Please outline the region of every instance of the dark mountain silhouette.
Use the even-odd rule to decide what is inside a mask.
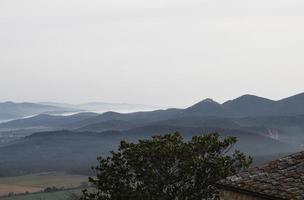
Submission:
[[[174,118],[178,116],[182,113],[182,109],[168,109],[166,110],[160,110],[143,112],[127,113],[108,112],[101,114],[94,118],[87,119],[74,124],[73,128],[74,127],[83,127],[88,126],[92,124],[96,124],[100,123],[104,124],[104,122],[111,121],[123,121],[130,122],[134,124],[144,124],[158,121],[170,119]]]
[[[302,93],[297,95],[290,97],[277,101],[267,99],[252,95],[245,95],[233,100],[225,102],[223,105],[225,108],[233,112],[235,116],[240,117],[250,117],[273,116],[284,116],[299,115],[304,114],[304,93]]]
[[[271,115],[276,114],[274,108],[274,107],[276,103],[275,101],[260,97],[252,95],[244,95],[240,97],[233,100],[228,101],[222,104],[222,106],[228,110],[229,110],[233,117],[234,116],[238,117],[255,116],[260,116]]]
[[[132,121],[114,120],[110,120],[108,121],[102,122],[90,124],[86,126],[82,127],[76,130],[79,131],[84,131],[99,132],[111,130],[124,130],[133,128],[137,126],[138,124],[132,122]]]
[[[295,95],[281,100],[277,102],[276,109],[278,113],[276,114],[279,115],[299,115],[304,114],[304,93],[300,93],[302,94]]]
[[[97,131],[104,130],[102,126],[109,128],[111,127],[115,129],[115,125],[120,126],[124,123],[128,122],[133,125],[124,127],[130,127],[149,124],[150,123],[157,123],[162,121],[178,119],[179,123],[187,122],[193,117],[231,118],[262,117],[272,116],[274,117],[283,116],[304,115],[304,93],[278,101],[275,101],[251,95],[245,95],[233,100],[220,104],[210,99],[207,99],[185,109],[172,109],[151,111],[141,112],[127,113],[107,112],[103,114],[93,114],[89,117],[85,116],[78,118],[82,115],[68,116],[48,116],[42,115],[31,118],[14,121],[2,124],[0,124],[0,127],[15,128],[23,128],[37,126],[60,127],[70,129],[76,129],[84,127],[88,127],[88,130],[93,130],[89,127],[99,127]],[[107,121],[111,121],[111,125],[107,125]],[[194,124],[197,119],[192,118]],[[74,118],[77,121],[70,120]],[[65,123],[66,119],[69,123]],[[122,127],[118,127],[119,131]]]
[[[208,116],[215,116],[222,117],[227,116],[232,114],[224,107],[220,104],[216,102],[209,98],[208,98],[184,110],[183,113],[185,115],[189,115]]]
[[[278,101],[275,101],[268,99],[252,95],[245,95],[240,97],[233,100],[228,101],[222,104],[216,102],[211,99],[206,99],[196,104],[185,109],[176,109],[160,110],[147,112],[127,113],[128,114],[112,113],[112,112],[103,114],[99,116],[99,119],[103,121],[108,120],[123,120],[127,121],[132,120],[153,121],[157,121],[176,118],[180,117],[191,116],[218,117],[234,118],[251,117],[279,116],[290,115],[297,115],[304,114],[304,93]]]
[[[125,113],[109,112],[87,119],[75,124],[75,127],[81,127],[89,125],[112,120],[133,121],[149,122],[165,120],[181,117],[191,116],[214,117],[225,117],[227,118],[236,117],[240,118],[245,117],[254,117],[277,116],[288,116],[304,114],[304,93],[277,101],[275,101],[252,95],[245,95],[230,101],[220,104],[210,99],[206,99],[186,109],[173,109],[149,111],[143,112]],[[38,108],[46,110],[57,110],[55,109],[63,110],[61,108],[38,105]],[[28,104],[23,104],[29,107],[36,107],[36,105]],[[0,110],[0,113],[9,110],[7,105],[6,109]],[[62,119],[65,117],[56,116]],[[39,117],[34,119],[40,120]],[[44,111],[48,113],[52,111]],[[10,115],[14,115],[12,111]]]
[[[239,124],[234,121],[234,119],[224,118],[212,117],[192,116],[188,116],[184,117],[180,117],[172,119],[154,122],[149,124],[167,125],[174,126],[194,127],[199,127],[206,126],[204,127],[210,126],[208,127],[226,128],[235,129],[240,128]]]
[[[95,160],[96,156],[103,155],[116,148],[120,140],[124,139],[134,141],[147,138],[153,135],[169,133],[180,131],[187,138],[196,135],[212,132],[219,132],[224,136],[236,136],[239,140],[237,148],[255,157],[272,158],[274,155],[288,153],[304,148],[304,112],[303,108],[304,100],[304,94],[299,94],[279,101],[275,101],[251,95],[245,95],[233,100],[221,104],[209,99],[200,102],[186,109],[171,109],[129,113],[108,112],[103,114],[89,113],[81,113],[69,116],[57,116],[44,114],[29,118],[16,120],[0,124],[0,133],[7,136],[3,144],[0,137],[0,171],[10,171],[15,174],[39,171],[56,170],[66,170],[76,167],[89,167]],[[40,133],[34,133],[37,129]],[[55,129],[55,132],[48,132]],[[16,138],[13,142],[12,137]]]

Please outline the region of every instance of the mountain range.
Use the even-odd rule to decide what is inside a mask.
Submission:
[[[198,115],[210,116],[233,117],[249,117],[272,116],[300,115],[304,113],[304,93],[303,93],[280,100],[276,101],[252,95],[244,95],[233,100],[230,100],[222,104],[217,103],[211,99],[207,99],[200,102],[186,109],[185,112],[191,114],[195,113]]]
[[[73,108],[61,107],[48,105],[33,103],[26,103],[28,102],[23,103],[7,102],[2,102],[4,103],[0,103],[0,120],[8,120],[21,118],[35,115],[44,113],[53,114],[63,114],[63,113],[80,111],[79,109]]]
[[[102,113],[107,111],[126,112],[145,111],[149,111],[159,109],[161,108],[161,106],[153,105],[138,104],[118,103],[98,102],[92,102],[81,104],[70,104],[66,103],[46,102],[41,102],[41,104],[59,107],[75,108],[81,110],[89,112],[95,112]]]
[[[72,113],[87,112],[91,112],[93,111],[98,113],[102,113],[107,111],[126,112],[133,112],[141,110],[143,111],[159,109],[161,106],[155,106],[139,104],[110,103],[98,102],[94,102],[83,104],[73,104],[50,102],[32,103],[26,102],[20,103],[10,102],[6,102],[0,103],[0,122],[23,118],[37,115],[42,114],[63,115],[67,115]]]
[[[0,124],[0,164],[2,171],[9,169],[11,173],[16,174],[59,169],[74,170],[87,167],[94,162],[97,155],[107,155],[109,151],[116,149],[120,140],[136,141],[140,139],[148,138],[152,135],[170,133],[178,131],[187,139],[195,135],[205,134],[211,132],[219,132],[223,137],[230,136],[237,137],[239,141],[235,148],[253,156],[258,163],[261,157],[266,161],[276,156],[300,150],[304,148],[304,93],[290,97],[276,101],[252,95],[245,95],[221,104],[210,99],[206,99],[185,109],[172,108],[163,110],[145,111],[129,113],[108,112],[101,114],[86,112],[65,116],[42,114],[24,119],[14,120]],[[5,142],[1,143],[1,136]],[[8,140],[4,140],[7,135]]]

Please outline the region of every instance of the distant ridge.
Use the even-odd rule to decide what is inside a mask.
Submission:
[[[67,108],[63,107],[53,106],[41,104],[24,102],[22,103],[17,103],[9,101],[2,103],[0,103],[0,120],[6,120],[19,118],[45,113],[54,114],[58,114],[68,112],[74,112],[77,110],[73,108]]]
[[[262,117],[275,116],[273,117],[284,116],[304,115],[304,93],[303,93],[277,101],[268,99],[252,95],[244,95],[221,104],[209,98],[195,104],[185,109],[171,109],[126,113],[112,112],[106,112],[102,114],[93,114],[89,117],[83,116],[82,120],[78,120],[74,123],[71,122],[67,128],[72,128],[70,127],[78,128],[87,127],[89,131],[94,127],[109,127],[108,122],[113,126],[117,124],[117,127],[128,127],[125,122],[132,122],[133,126],[166,120],[184,118],[191,119],[191,117],[203,117],[226,118]],[[63,127],[61,121],[80,118],[77,115],[73,117],[73,116],[56,116],[48,117],[38,116],[33,119],[22,119],[15,121],[0,124],[0,127],[31,127],[38,124],[43,125],[50,124],[54,127]]]
[[[276,102],[272,100],[261,97],[256,96],[247,94],[239,97],[233,100],[228,101],[222,104],[226,109],[231,111],[229,112],[233,113],[233,115],[238,117],[253,116],[257,116],[272,115],[274,111],[273,110],[273,105],[277,103]]]
[[[203,116],[201,115],[208,116],[226,116],[230,114],[223,105],[222,105],[210,98],[208,98],[198,103],[193,105],[194,106],[189,107],[184,110],[184,114],[189,115],[196,115]]]
[[[218,103],[209,98],[202,101],[186,109],[184,113],[205,116],[230,117],[247,117],[270,116],[298,115],[304,114],[304,92],[296,95],[276,101],[261,97],[247,94],[221,104]]]
[[[74,104],[51,102],[42,102],[38,103],[24,102],[19,103],[10,101],[0,103],[0,122],[9,121],[42,114],[52,114],[59,115],[76,113],[83,112],[91,112],[102,113],[106,112],[111,111],[126,113],[138,111],[140,110],[145,111],[149,111],[156,110],[162,107],[158,106],[139,104],[114,103],[95,102],[83,104]]]
[[[162,106],[152,105],[138,104],[118,103],[98,102],[92,102],[81,104],[69,104],[65,103],[47,102],[42,102],[42,104],[53,106],[65,107],[81,109],[81,110],[93,112],[104,112],[108,111],[123,112],[132,112],[140,110],[144,111],[160,109],[161,107]]]
[[[41,114],[23,119],[15,120],[0,124],[0,130],[3,137],[0,143],[0,171],[6,172],[1,175],[31,172],[53,170],[68,170],[91,166],[98,155],[108,155],[109,151],[116,149],[121,140],[135,141],[155,135],[170,133],[177,131],[182,133],[186,139],[198,135],[214,132],[218,132],[223,136],[233,136],[238,138],[238,142],[235,148],[251,155],[256,159],[261,157],[269,159],[277,155],[302,150],[304,146],[304,93],[276,101],[252,95],[244,95],[221,104],[209,98],[183,109],[160,109],[152,111],[144,111],[128,113],[108,112],[101,114],[86,112],[66,116],[60,115]],[[15,105],[11,101],[6,105]]]
[[[288,115],[303,114],[304,112],[304,93],[301,93],[287,98],[285,98],[277,102],[277,110],[281,112],[279,113],[282,115]]]

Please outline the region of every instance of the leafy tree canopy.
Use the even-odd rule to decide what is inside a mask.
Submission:
[[[118,151],[111,152],[111,156],[103,158],[98,157],[99,165],[94,167],[97,176],[94,178],[89,178],[89,182],[95,187],[95,190],[84,190],[81,199],[84,200],[182,200],[196,200],[217,199],[217,193],[215,183],[219,180],[237,173],[250,165],[253,160],[249,157],[238,151],[230,152],[232,147],[238,140],[233,137],[229,137],[221,139],[219,133],[213,133],[206,135],[193,137],[190,141],[185,141],[179,133],[161,136],[153,136],[152,139],[141,140],[137,143],[130,143],[125,141],[121,141]]]

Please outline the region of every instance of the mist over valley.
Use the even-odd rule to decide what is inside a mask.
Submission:
[[[106,155],[117,147],[121,140],[136,141],[140,139],[146,139],[154,135],[179,132],[188,140],[193,136],[215,132],[219,132],[223,137],[234,136],[240,140],[234,148],[253,156],[256,163],[261,163],[279,156],[303,149],[304,139],[304,93],[276,101],[250,95],[245,95],[221,104],[209,99],[204,100],[185,109],[177,108],[162,109],[150,111],[143,111],[124,113],[110,111],[101,114],[93,112],[84,111],[74,114],[58,114],[54,115],[43,112],[32,117],[22,118],[6,122],[0,124],[0,164],[1,171],[6,172],[1,176],[12,175],[17,175],[37,172],[62,170],[69,171],[75,171],[79,173],[88,173],[88,166],[94,164],[97,156]],[[73,107],[82,111],[84,107]],[[113,104],[109,109],[113,109]]]

